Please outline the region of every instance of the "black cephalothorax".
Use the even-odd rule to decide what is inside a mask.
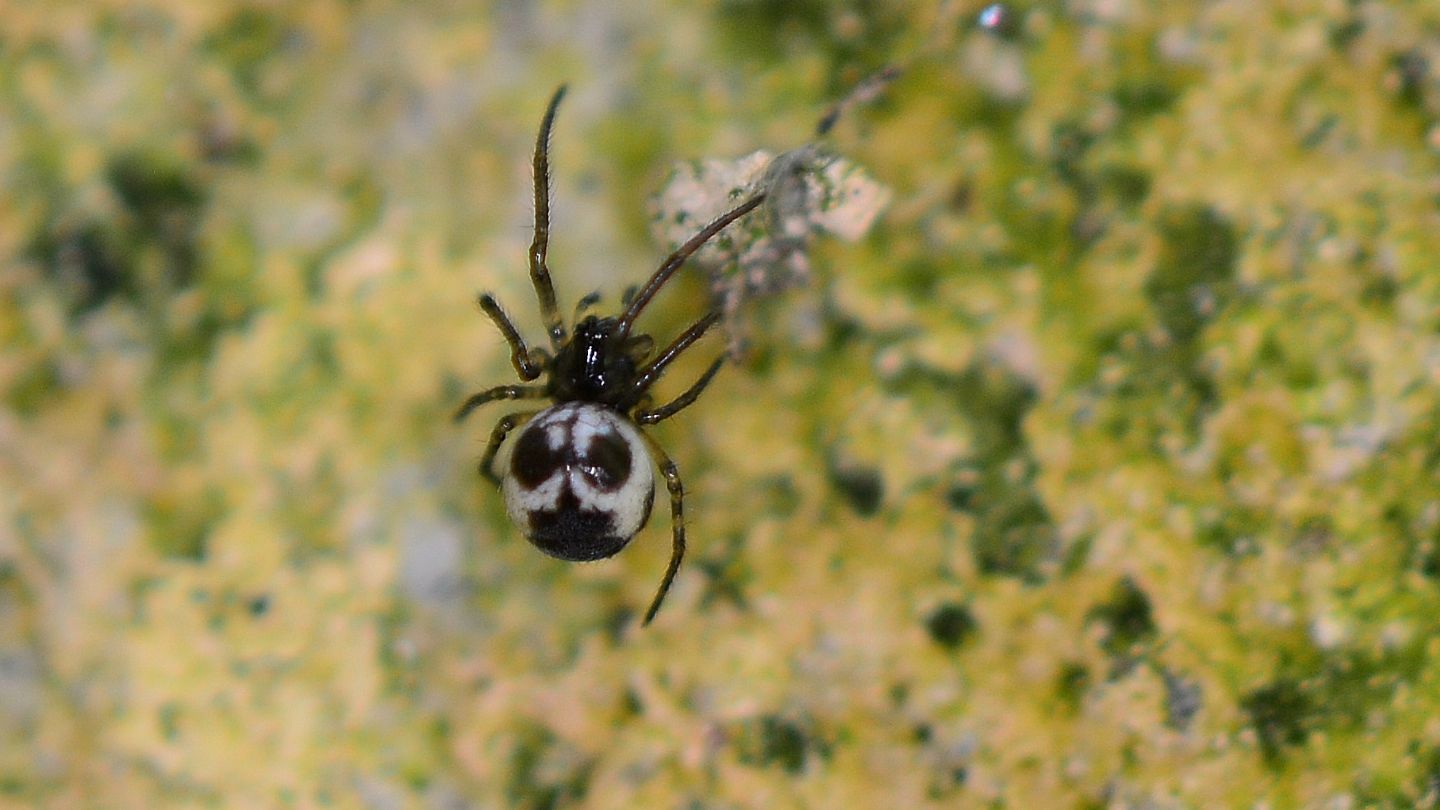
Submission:
[[[557,402],[576,401],[594,402],[627,412],[634,405],[632,389],[638,366],[653,349],[653,342],[643,336],[631,337],[622,342],[615,335],[619,322],[615,317],[600,318],[589,316],[575,324],[572,339],[559,350],[552,361],[547,382],[548,395]]]
[[[550,399],[551,407],[507,414],[495,425],[480,464],[480,472],[504,491],[509,512],[534,544],[550,555],[569,560],[597,560],[617,553],[648,519],[653,491],[653,472],[634,457],[645,454],[663,471],[672,506],[672,553],[670,563],[643,620],[647,625],[658,611],[684,557],[683,485],[677,468],[656,442],[636,427],[661,422],[694,402],[720,369],[724,357],[717,358],[693,385],[670,402],[652,409],[648,392],[673,360],[702,337],[721,317],[715,310],[703,316],[652,358],[655,342],[647,335],[631,333],[635,319],[696,250],[734,221],[760,205],[765,195],[759,192],[711,222],[667,257],[644,285],[622,300],[622,311],[614,317],[580,316],[599,299],[598,293],[583,297],[577,306],[570,334],[560,313],[547,263],[549,224],[548,142],[556,110],[566,88],[560,87],[552,97],[542,122],[533,159],[535,231],[529,254],[529,268],[551,349],[530,348],[491,294],[481,294],[478,304],[508,342],[516,374],[527,383],[545,376],[542,384],[498,386],[470,396],[455,414],[457,422],[482,405],[495,400]],[[505,469],[498,474],[492,464],[509,431],[522,429]]]

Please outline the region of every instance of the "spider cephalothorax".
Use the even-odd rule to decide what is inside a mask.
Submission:
[[[764,193],[757,193],[708,224],[667,258],[641,288],[625,296],[621,313],[613,317],[580,316],[599,299],[595,293],[579,300],[569,333],[561,316],[546,261],[549,224],[548,142],[555,111],[566,89],[562,86],[552,97],[542,122],[533,159],[535,228],[528,264],[552,349],[530,349],[491,294],[481,294],[479,304],[509,343],[515,372],[527,383],[544,376],[543,384],[498,386],[470,396],[456,414],[457,421],[487,402],[505,399],[551,399],[551,407],[507,414],[497,422],[480,463],[481,474],[501,487],[509,514],[531,542],[550,556],[575,561],[603,559],[620,551],[647,522],[654,496],[653,460],[664,476],[672,507],[672,557],[643,621],[648,625],[660,607],[684,556],[683,487],[676,465],[639,426],[660,422],[692,404],[718,371],[724,358],[717,359],[689,389],[665,405],[649,408],[649,390],[671,362],[719,320],[719,312],[707,313],[653,358],[654,340],[631,330],[637,316],[699,246],[763,202]],[[495,472],[494,459],[509,432],[520,429],[503,470]]]

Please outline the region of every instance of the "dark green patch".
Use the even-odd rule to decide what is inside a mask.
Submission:
[[[1151,640],[1156,633],[1151,604],[1147,596],[1130,577],[1124,577],[1115,587],[1110,598],[1092,608],[1087,614],[1087,621],[1099,621],[1106,628],[1100,645],[1112,657],[1131,657],[1136,654],[1140,645]]]
[[[1072,575],[1082,570],[1088,562],[1095,538],[1093,533],[1087,532],[1075,538],[1066,549],[1059,566],[1061,575]]]
[[[509,806],[529,810],[548,810],[582,801],[587,793],[593,762],[570,756],[569,752],[558,750],[567,745],[546,728],[539,726],[528,726],[519,733],[512,751],[508,771],[510,777],[505,789]]]
[[[696,561],[695,567],[705,578],[704,588],[699,601],[700,608],[707,608],[718,603],[727,602],[742,611],[748,610],[749,603],[744,590],[752,575],[742,551],[743,538],[733,535],[723,548],[715,549],[713,553]]]
[[[996,361],[980,361],[948,381],[948,386],[957,404],[974,424],[977,461],[986,469],[992,469],[1003,461],[1025,453],[1026,449],[1022,423],[1038,397],[1030,382]]]
[[[770,517],[787,518],[794,514],[800,503],[800,494],[792,477],[783,473],[758,480],[754,488],[759,491],[756,496],[761,506],[760,513]]]
[[[283,53],[287,32],[275,15],[255,6],[242,8],[227,18],[203,43],[203,47],[229,69],[237,85],[253,97],[260,94],[264,64],[277,54]]]
[[[1411,738],[1403,755],[1404,769],[1386,770],[1374,770],[1366,768],[1351,768],[1350,804],[1354,807],[1378,810],[1413,810],[1417,808],[1432,808],[1436,806],[1436,798],[1440,796],[1440,749],[1430,747],[1427,741]]]
[[[1376,272],[1368,277],[1361,291],[1360,300],[1366,305],[1387,310],[1392,308],[1401,290],[1400,282],[1389,274],[1381,272]]]
[[[133,151],[120,153],[112,158],[106,168],[106,177],[119,200],[149,229],[158,230],[167,224],[166,220],[175,217],[189,217],[207,201],[206,188],[195,179],[183,164],[166,153]]]
[[[1218,550],[1230,557],[1250,556],[1258,553],[1260,535],[1269,528],[1270,522],[1267,516],[1255,510],[1239,506],[1228,505],[1224,507],[1201,508],[1197,514],[1196,538],[1200,545]]]
[[[974,505],[979,484],[978,478],[962,473],[944,489],[944,499],[949,508],[956,511],[963,512],[971,510]]]
[[[946,271],[935,257],[921,256],[902,263],[895,269],[893,279],[912,301],[925,302],[932,301],[940,279],[945,276]]]
[[[909,369],[890,384],[900,393],[920,399],[937,395],[945,398],[971,422],[974,439],[973,453],[955,473],[955,480],[944,495],[951,507],[970,514],[975,520],[971,549],[982,574],[1012,576],[1031,583],[1042,581],[1060,551],[1060,539],[1049,512],[1033,484],[1035,469],[1024,435],[1024,418],[1037,399],[1035,390],[1028,381],[998,362],[984,358],[957,375],[921,368]]]
[[[1334,542],[1336,531],[1333,519],[1329,514],[1311,514],[1300,519],[1294,533],[1294,541],[1296,545],[1306,549],[1318,551],[1329,548]]]
[[[932,639],[941,646],[951,650],[958,649],[978,631],[978,624],[969,608],[962,604],[950,602],[943,604],[930,613],[925,620],[925,626]]]
[[[982,574],[1010,576],[1031,584],[1037,584],[1045,578],[1047,564],[1055,560],[1059,549],[1059,539],[1049,512],[1036,494],[1026,486],[1008,490],[997,486],[988,489],[977,510],[972,552]]]
[[[1138,75],[1125,78],[1118,83],[1113,92],[1113,98],[1123,113],[1132,118],[1146,117],[1165,112],[1172,108],[1180,95],[1179,89],[1151,75]]]
[[[1387,530],[1402,543],[1408,545],[1407,566],[1417,571],[1430,580],[1440,580],[1440,526],[1423,526],[1422,521],[1409,514],[1409,510],[1399,505],[1393,505],[1385,510],[1384,524]]]
[[[730,53],[740,53],[747,61],[784,62],[803,52],[818,51],[828,55],[833,68],[825,73],[831,78],[826,92],[837,98],[850,89],[846,82],[847,71],[841,69],[858,67],[865,72],[873,71],[893,60],[900,46],[898,39],[906,33],[907,17],[887,4],[868,0],[722,0],[717,9],[717,21]],[[842,17],[854,23],[852,36],[838,37],[834,22]]]
[[[203,495],[183,502],[169,501],[150,503],[146,511],[150,546],[165,557],[198,561],[204,559],[207,553],[207,541],[215,523],[226,511],[226,501],[218,491],[210,491]]]
[[[620,643],[637,614],[633,607],[623,604],[617,604],[606,612],[602,626],[608,638],[614,643]]]
[[[37,415],[50,400],[59,392],[62,383],[58,363],[48,359],[37,359],[12,379],[11,383],[5,394],[5,401],[19,415],[28,417]]]
[[[1419,548],[1418,562],[1417,567],[1421,574],[1432,580],[1440,580],[1440,543],[1431,541]]]
[[[622,717],[630,718],[639,717],[643,712],[644,708],[644,704],[639,694],[632,687],[627,687],[621,694],[619,710]]]
[[[888,691],[888,695],[892,708],[899,709],[903,707],[909,699],[911,691],[910,685],[905,682],[896,682],[891,685]]]
[[[1073,713],[1077,712],[1092,684],[1092,679],[1088,668],[1077,662],[1069,662],[1062,667],[1056,679],[1055,688],[1056,696],[1069,712]]]
[[[867,335],[866,327],[858,321],[850,317],[837,313],[830,313],[825,322],[825,340],[824,351],[828,354],[836,354],[842,352],[849,346],[859,341]],[[757,347],[757,352],[765,352],[770,347],[763,345]],[[768,366],[763,367],[768,370]]]
[[[1418,765],[1413,787],[1406,798],[1418,804],[1418,798],[1427,796],[1432,797],[1440,796],[1440,747],[1432,747],[1416,756]],[[1405,806],[1400,803],[1395,806]]]
[[[1311,126],[1300,134],[1299,144],[1302,149],[1309,150],[1317,149],[1325,144],[1338,127],[1341,121],[1341,117],[1333,112],[1324,115]]]
[[[1228,300],[1239,257],[1239,236],[1230,221],[1215,209],[1202,204],[1169,207],[1162,212],[1155,225],[1161,239],[1159,256],[1144,286],[1144,290],[1161,324],[1176,342],[1192,341]]]
[[[1314,357],[1302,352],[1291,351],[1287,346],[1287,338],[1277,329],[1267,329],[1256,354],[1255,365],[1267,369],[1274,369],[1290,389],[1303,390],[1319,384],[1321,377],[1321,371],[1315,361]]]
[[[1152,180],[1149,174],[1140,167],[1120,164],[1106,165],[1100,172],[1100,181],[1103,188],[1124,208],[1133,208],[1139,206],[1149,195],[1152,185]]]
[[[26,254],[37,262],[48,279],[61,288],[74,312],[85,313],[116,297],[133,296],[138,289],[134,258],[124,250],[120,237],[113,229],[94,222],[77,222],[63,216],[44,227],[34,235],[27,248]]]
[[[827,33],[830,17],[829,4],[823,0],[722,0],[717,9],[718,18],[731,44],[743,48],[748,55],[774,61],[788,57],[802,38],[813,45],[816,40],[828,39]]]
[[[157,720],[160,730],[161,737],[166,741],[173,742],[179,737],[179,727],[182,710],[180,706],[173,701],[167,701],[159,707]]]
[[[1084,158],[1096,140],[1095,135],[1080,122],[1073,120],[1064,120],[1057,123],[1051,130],[1051,142],[1052,166],[1063,182],[1076,191],[1082,203],[1088,203],[1095,198],[1095,184],[1084,164]]]
[[[197,233],[203,210],[208,200],[208,189],[194,176],[186,165],[167,153],[155,151],[126,151],[113,156],[107,164],[105,172],[108,182],[129,213],[126,223],[128,251],[138,256],[149,250],[157,250],[162,258],[163,277],[140,279],[140,295],[152,298],[155,306],[164,301],[176,290],[190,286],[195,280],[201,264]]]
[[[1345,50],[1365,32],[1366,26],[1364,19],[1359,13],[1352,12],[1339,21],[1330,22],[1327,26],[1327,39],[1331,48],[1337,50]]]
[[[1422,108],[1425,102],[1426,85],[1431,82],[1431,70],[1429,60],[1420,50],[1412,48],[1391,56],[1389,62],[1389,73],[1394,77],[1393,88],[1394,97],[1400,103],[1409,107]]]
[[[778,765],[788,773],[797,774],[804,770],[809,755],[812,751],[823,758],[829,755],[829,746],[821,740],[812,737],[798,724],[775,715],[766,715],[743,725],[738,741],[738,757],[742,763],[760,766]]]
[[[66,189],[60,180],[46,175],[43,160],[30,176],[51,183],[46,211],[26,246],[26,255],[38,264],[47,280],[59,289],[73,312],[81,314],[114,300],[136,307],[160,350],[157,365],[163,376],[183,367],[188,359],[205,355],[223,323],[218,306],[181,314],[171,306],[176,294],[196,284],[201,268],[207,266],[200,240],[200,226],[209,198],[209,188],[189,164],[170,153],[154,149],[133,148],[110,155],[101,173],[118,203],[117,211],[101,220],[85,212],[80,193]],[[224,302],[234,312],[233,301]]]
[[[1312,697],[1297,681],[1287,678],[1280,678],[1245,695],[1240,702],[1241,709],[1249,716],[1249,723],[1256,733],[1262,755],[1269,766],[1276,767],[1282,764],[1285,748],[1304,745],[1317,715],[1317,707]]]
[[[832,462],[828,470],[829,481],[852,508],[862,517],[872,516],[878,512],[883,500],[884,490],[884,482],[879,470],[872,467],[844,465]]]
[[[1377,712],[1386,713],[1392,710],[1394,697],[1403,684],[1414,683],[1424,678],[1430,665],[1424,637],[1422,637],[1407,644],[1380,654],[1367,649],[1346,649],[1325,656],[1320,676],[1312,688],[1316,704],[1322,708],[1327,722],[1358,729],[1373,721]]]

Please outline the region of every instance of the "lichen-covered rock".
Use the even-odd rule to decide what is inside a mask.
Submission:
[[[1432,807],[1440,784],[1440,182],[1440,3],[1147,3],[1100,0],[982,6],[962,3],[275,3],[142,0],[123,3],[7,3],[0,56],[0,807]],[[562,79],[573,94],[553,143],[552,269],[565,307],[597,287],[613,302],[738,190],[768,183],[776,199],[646,310],[645,331],[673,336],[720,299],[747,348],[679,422],[656,429],[685,474],[690,555],[659,620],[641,633],[638,617],[669,552],[665,526],[650,525],[613,561],[569,566],[535,553],[473,470],[487,436],[447,420],[468,391],[511,374],[507,348],[471,304],[478,289],[496,292],[534,345],[542,338],[525,267],[531,227],[530,164],[537,114]],[[801,139],[821,113],[887,63],[904,74],[810,146]],[[678,394],[708,358],[685,358],[659,387]]]

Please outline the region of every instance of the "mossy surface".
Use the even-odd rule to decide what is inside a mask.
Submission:
[[[0,41],[0,807],[1417,807],[1440,797],[1440,108],[1440,5],[1380,2],[1015,4],[988,30],[970,3],[512,3],[150,2],[6,5]],[[474,471],[493,412],[456,427],[449,416],[469,392],[513,380],[506,347],[472,302],[477,289],[494,291],[532,340],[541,334],[523,261],[530,234],[529,154],[545,99],[562,80],[572,87],[553,136],[553,269],[564,305],[597,288],[610,306],[659,261],[646,205],[675,162],[799,147],[834,98],[887,63],[906,71],[881,99],[846,113],[831,146],[894,192],[890,207],[860,243],[816,242],[812,286],[753,303],[748,353],[684,414],[654,430],[686,476],[690,557],[656,623],[637,627],[670,550],[665,509],[621,556],[585,566],[548,560],[524,541]],[[642,324],[664,341],[702,313],[704,280],[687,277],[661,296]],[[699,351],[661,386],[677,394],[711,357]]]

